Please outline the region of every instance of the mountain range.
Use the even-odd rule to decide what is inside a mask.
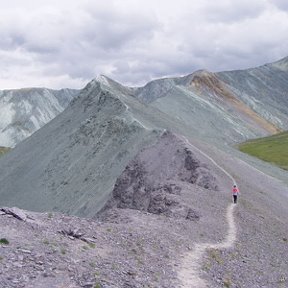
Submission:
[[[1,161],[0,174],[1,187],[0,192],[2,203],[6,205],[17,203],[20,207],[39,211],[54,210],[84,216],[93,216],[104,204],[117,178],[131,159],[144,147],[153,143],[167,130],[213,145],[220,149],[230,149],[231,144],[253,138],[272,134],[282,130],[288,130],[288,103],[287,58],[275,63],[248,70],[216,73],[199,71],[183,77],[155,80],[140,88],[126,87],[104,76],[99,76],[92,81],[71,100],[77,91],[65,90],[52,93],[48,90],[43,90],[45,97],[39,95],[37,88],[26,100],[25,91],[17,107],[32,107],[26,103],[38,99],[34,107],[26,110],[25,121],[20,121],[22,127],[31,125],[35,129],[47,120],[59,112],[63,106],[70,104],[64,112],[17,146]],[[1,99],[16,99],[10,95],[21,95],[15,92],[5,92]],[[21,119],[21,108],[14,121],[6,127],[15,126],[16,118]],[[19,138],[24,137],[22,128]]]
[[[182,77],[165,78],[152,81],[141,87],[127,87],[103,75],[91,81],[80,91],[67,92],[70,96],[64,100],[66,109],[27,138],[18,143],[12,150],[0,158],[0,206],[17,207],[38,212],[63,213],[57,215],[53,221],[45,214],[31,213],[31,224],[28,220],[22,226],[7,216],[16,215],[5,208],[0,216],[5,233],[15,240],[15,249],[20,245],[15,230],[28,235],[30,243],[37,228],[37,246],[46,241],[48,230],[53,236],[49,243],[55,240],[69,248],[69,255],[56,257],[58,265],[55,269],[65,274],[62,278],[55,275],[47,280],[37,276],[41,287],[57,287],[64,284],[63,279],[76,281],[73,287],[150,287],[172,287],[285,287],[287,283],[288,179],[286,171],[242,153],[235,147],[237,143],[250,139],[274,134],[288,129],[288,58],[252,69],[214,73],[202,70]],[[57,234],[56,227],[61,227],[61,233],[71,240],[82,239],[72,228],[82,224],[99,247],[97,263],[80,266],[75,259],[84,259],[73,253],[73,245],[68,244]],[[231,201],[231,188],[236,182],[240,189],[239,203],[233,208]],[[116,270],[111,263],[115,259],[119,265]],[[71,229],[65,230],[65,223],[70,223]],[[8,117],[5,124],[7,128],[12,118]],[[62,271],[60,262],[67,264]],[[79,220],[76,215],[90,220]],[[101,273],[95,274],[94,265]],[[95,230],[91,231],[90,224],[95,226]],[[35,262],[39,253],[35,250]],[[11,283],[3,275],[5,283]],[[86,278],[92,279],[86,286]],[[4,249],[7,254],[9,260],[9,249]],[[99,227],[101,234],[95,236]],[[22,211],[20,215],[30,214]]]

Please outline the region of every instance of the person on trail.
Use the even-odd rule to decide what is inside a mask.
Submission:
[[[233,187],[232,191],[233,199],[233,203],[236,204],[237,202],[237,198],[239,193],[240,193],[239,189],[238,189],[236,184],[234,184]]]

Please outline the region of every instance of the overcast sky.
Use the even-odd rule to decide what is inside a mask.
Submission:
[[[282,0],[122,0],[1,0],[0,21],[0,89],[4,89],[37,86],[53,88],[71,87],[80,88],[99,74],[104,74],[124,84],[131,85],[141,85],[152,79],[168,76],[176,76],[188,74],[199,69],[206,69],[213,71],[240,69],[261,65],[288,56],[288,0]]]

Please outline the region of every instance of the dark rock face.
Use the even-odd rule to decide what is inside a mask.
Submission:
[[[208,167],[200,162],[195,156],[192,151],[185,147],[184,143],[174,135],[168,132],[163,134],[160,140],[154,145],[141,151],[126,167],[121,176],[117,180],[111,198],[102,211],[112,207],[135,209],[155,214],[162,214],[169,217],[184,218],[188,220],[199,220],[200,216],[198,213],[181,201],[180,195],[182,190],[181,183],[191,183],[206,189],[217,190],[216,180],[210,172]]]

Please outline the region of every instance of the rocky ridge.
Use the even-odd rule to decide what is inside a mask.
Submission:
[[[219,167],[225,168],[235,179],[240,187],[241,195],[234,213],[237,230],[235,245],[227,250],[216,249],[206,252],[199,274],[212,287],[265,287],[270,288],[287,286],[287,258],[288,204],[287,173],[277,168],[237,152],[231,145],[241,140],[271,133],[270,126],[262,125],[251,116],[249,109],[276,127],[287,130],[286,98],[283,93],[287,90],[287,72],[282,61],[276,68],[268,65],[246,71],[215,73],[198,72],[179,79],[156,81],[141,90],[125,87],[106,77],[102,76],[88,84],[63,112],[0,159],[0,194],[1,206],[17,206],[28,210],[51,211],[47,213],[29,212],[17,209],[3,208],[0,217],[0,283],[8,287],[66,287],[181,287],[178,272],[183,256],[198,243],[221,243],[227,232],[226,209],[231,200],[231,180]],[[246,110],[239,109],[239,99]],[[192,145],[186,146],[185,137]],[[88,217],[84,219],[72,215]]]
[[[99,214],[111,207],[135,209],[155,214],[163,214],[170,217],[182,218],[190,220],[199,220],[200,216],[197,211],[188,206],[181,198],[182,182],[194,184],[205,189],[217,191],[218,187],[215,178],[211,173],[206,165],[201,163],[193,153],[176,136],[169,132],[164,132],[155,145],[144,149],[129,162],[122,174],[118,177],[111,195],[111,199],[109,199]]]
[[[116,181],[111,197],[104,209],[92,219],[74,217],[53,212],[42,213],[30,212],[14,208],[1,208],[0,217],[0,282],[5,288],[32,287],[46,288],[55,287],[137,287],[170,287],[181,288],[181,281],[178,274],[183,256],[194,248],[194,243],[221,243],[227,232],[226,209],[230,201],[230,193],[231,179],[206,158],[175,135],[166,132],[152,145],[141,150],[128,164]],[[243,165],[239,160],[215,153],[212,158],[236,176],[241,193],[234,215],[238,232],[235,245],[228,250],[212,249],[206,252],[199,274],[213,287],[218,288],[229,285],[231,287],[284,287],[287,283],[287,251],[287,194],[287,187],[264,174],[256,172],[252,167]]]
[[[209,239],[212,231],[214,236],[220,239],[226,225],[216,227],[215,222],[223,217],[219,211],[219,207],[210,207],[206,197],[224,197],[218,190],[224,183],[216,172],[192,151],[186,147],[184,142],[167,131],[154,145],[144,149],[131,161],[117,181],[109,203],[93,219],[87,219],[62,215],[58,213],[42,213],[30,212],[15,208],[1,208],[0,217],[1,236],[0,255],[0,281],[5,288],[32,287],[46,288],[55,287],[169,287],[180,287],[177,271],[181,260],[178,256],[191,248],[191,239]],[[128,184],[123,187],[128,169],[133,176]],[[145,172],[136,166],[140,159]],[[135,195],[129,195],[132,189],[140,185],[140,189],[134,189]],[[151,162],[151,155],[162,155]],[[151,184],[151,191],[143,191]],[[144,206],[149,200],[151,205]],[[119,202],[118,196],[124,201]],[[127,203],[128,198],[134,199]],[[145,192],[139,197],[140,192]]]

